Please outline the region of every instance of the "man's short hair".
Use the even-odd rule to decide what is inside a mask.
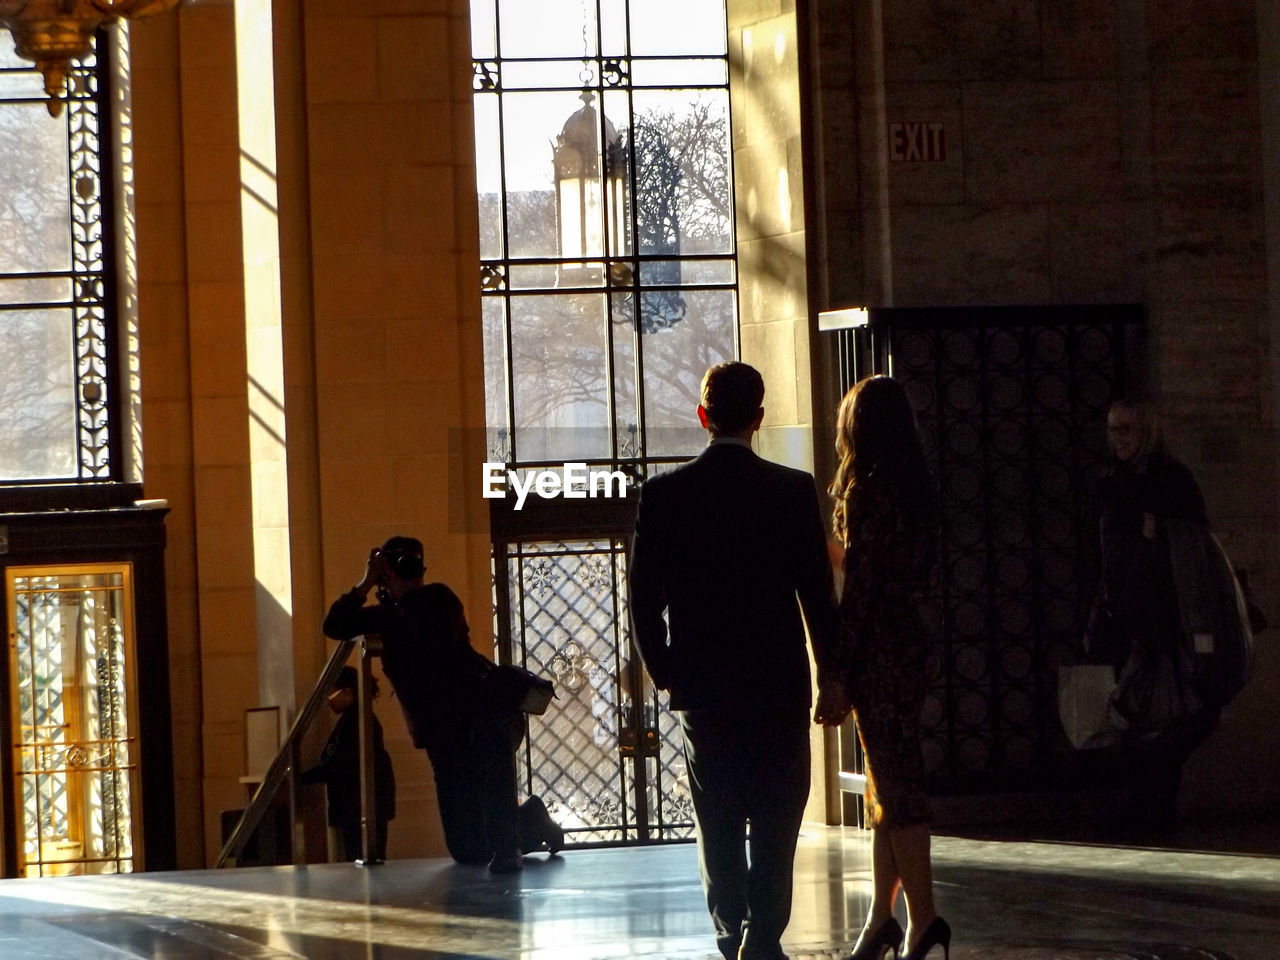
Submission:
[[[762,405],[765,391],[762,377],[754,367],[739,361],[727,361],[710,367],[704,375],[701,385],[701,404],[706,412],[708,428],[715,434],[737,433],[750,426]]]

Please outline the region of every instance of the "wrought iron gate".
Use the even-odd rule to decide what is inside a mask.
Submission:
[[[495,501],[491,514],[494,557],[495,615],[495,660],[516,662],[556,680],[557,696],[544,716],[531,718],[520,764],[524,790],[542,797],[572,844],[651,843],[692,838],[692,811],[678,721],[659,701],[632,643],[626,602],[626,565],[635,499],[595,502],[591,508],[562,519],[556,504],[530,505],[517,514],[508,501]],[[564,519],[572,519],[573,538],[564,530]]]
[[[1097,582],[1097,528],[1093,486],[1106,458],[1105,419],[1109,404],[1128,390],[1142,315],[1139,307],[872,309],[866,326],[840,333],[841,375],[846,389],[861,376],[886,372],[902,382],[913,404],[939,488],[943,520],[939,582],[926,599],[925,614],[936,638],[931,687],[923,718],[925,758],[936,794],[991,793],[1066,787],[1068,746],[1057,718],[1057,665],[1076,655]]]

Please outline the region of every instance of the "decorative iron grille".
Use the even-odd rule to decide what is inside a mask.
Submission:
[[[58,480],[96,481],[121,479],[114,426],[119,402],[117,387],[110,153],[106,125],[110,116],[105,68],[95,53],[73,65],[68,81],[66,110],[56,119],[47,114],[41,76],[30,63],[18,59],[9,46],[0,45],[0,336],[6,347],[0,358],[0,452],[0,483]]]
[[[620,843],[691,838],[692,816],[679,729],[674,717],[659,706],[655,690],[636,672],[640,664],[631,646],[625,596],[625,542],[616,540],[516,543],[505,559],[509,579],[515,658],[528,668],[555,679],[558,695],[544,716],[532,719],[523,757],[526,791],[542,797],[573,843]]]
[[[937,640],[923,722],[926,764],[938,793],[989,792],[1052,788],[1065,784],[1069,748],[1057,716],[1057,665],[1076,658],[1097,584],[1097,526],[1094,487],[1106,461],[1105,418],[1110,403],[1125,393],[1142,311],[1137,307],[1026,308],[871,310],[869,327],[843,334],[841,370],[855,378],[886,371],[902,383],[912,402],[939,489],[943,521],[939,580],[922,609]]]

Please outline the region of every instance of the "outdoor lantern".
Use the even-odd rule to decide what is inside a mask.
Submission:
[[[625,255],[623,150],[616,130],[606,117],[602,125],[594,104],[595,94],[585,89],[581,95],[584,106],[569,117],[553,145],[553,156],[559,255],[564,261]],[[561,275],[572,282],[582,282],[588,274],[595,278],[601,276],[601,265],[583,263],[562,265]]]
[[[119,19],[137,19],[172,8],[179,0],[0,0],[0,25],[12,33],[16,52],[22,58],[34,61],[45,79],[45,90],[49,97],[47,107],[51,116],[57,116],[63,107],[61,98],[71,61],[85,57],[91,51],[94,32],[101,26]]]

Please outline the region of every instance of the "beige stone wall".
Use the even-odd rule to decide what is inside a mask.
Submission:
[[[465,602],[476,643],[483,649],[489,636],[491,600],[487,536],[452,532],[449,523],[449,430],[484,425],[478,251],[471,123],[471,76],[466,3],[459,0],[372,4],[354,15],[349,3],[308,2],[303,8],[314,360],[314,409],[324,598],[331,599],[358,580],[370,547],[397,533],[416,535],[426,543],[428,578],[448,582]],[[443,855],[428,766],[423,753],[412,749],[395,706],[384,697],[381,713],[397,774],[399,809],[406,811],[391,827],[389,850],[394,856]]]
[[[1149,386],[1164,402],[1175,451],[1186,460],[1205,490],[1214,525],[1237,563],[1247,568],[1269,611],[1278,610],[1273,394],[1263,206],[1259,101],[1258,4],[1253,0],[1135,0],[1069,3],[1022,0],[986,5],[939,0],[869,0],[843,25],[847,4],[814,0],[821,36],[816,90],[822,99],[822,207],[830,249],[827,282],[839,306],[1142,303],[1150,331]],[[1280,801],[1277,785],[1262,787],[1253,775],[1257,757],[1280,746],[1269,699],[1278,679],[1266,656],[1257,681],[1230,710],[1221,730],[1190,767],[1185,798],[1190,807],[1260,808]],[[947,153],[943,162],[892,162],[888,125],[923,121],[943,124]]]
[[[802,108],[795,0],[731,0],[728,5],[733,156],[740,299],[740,357],[760,369],[766,385],[764,424],[757,439],[757,450],[766,458],[810,471],[815,471],[814,433],[815,401],[811,371],[811,342],[802,147]],[[806,819],[838,823],[838,797],[827,785],[834,782],[835,767],[827,761],[836,741],[832,735],[815,727],[811,740],[813,781]]]
[[[185,213],[177,18],[168,16],[131,29],[131,68],[133,93],[135,209],[138,238],[139,368],[147,376],[141,418],[145,444],[145,485],[151,496],[167,498],[171,510],[166,519],[167,546],[165,555],[174,766],[179,865],[189,867],[203,864],[201,707],[195,523],[192,399],[185,232]]]
[[[243,805],[243,710],[261,703],[260,678],[292,677],[293,690],[270,690],[272,699],[305,698],[331,647],[317,630],[327,602],[359,578],[368,548],[396,532],[417,535],[427,543],[429,576],[452,584],[469,608],[477,644],[487,643],[490,603],[487,537],[449,530],[448,430],[483,423],[469,66],[465,2],[385,4],[276,3],[271,20],[243,6],[239,25],[231,3],[203,3],[133,29],[143,442],[147,496],[170,499],[168,571],[180,866],[198,866],[211,860],[219,847],[218,811]],[[272,268],[255,231],[246,241],[241,203],[261,172],[241,169],[251,139],[261,162],[261,128],[244,124],[237,89],[236,30],[269,31],[275,56],[279,320],[264,325],[260,308],[271,297]],[[403,811],[430,807],[433,794],[425,758],[409,746],[394,705],[385,697],[379,708],[397,766]],[[390,848],[397,857],[442,853],[432,816],[404,816],[393,827]],[[263,408],[250,408],[265,386],[279,406],[287,472],[281,476],[278,447],[263,443]],[[260,624],[279,626],[292,636],[292,670],[262,660],[282,653]],[[275,341],[281,380],[261,382]],[[462,509],[482,518],[478,488]]]

